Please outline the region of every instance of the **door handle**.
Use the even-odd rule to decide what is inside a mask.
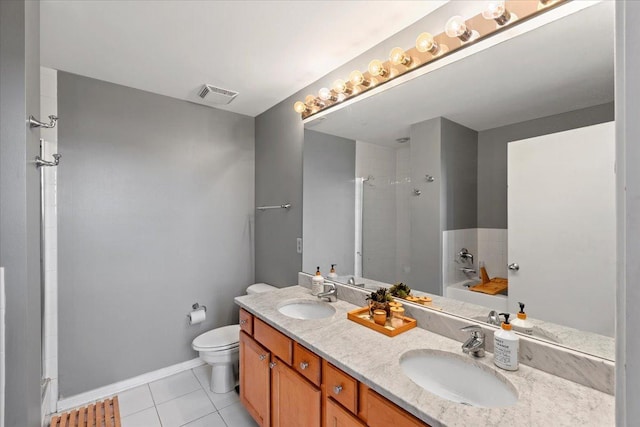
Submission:
[[[309,364],[308,362],[301,362],[299,365],[300,369],[302,370],[306,370],[308,368]]]
[[[516,263],[512,263],[508,265],[508,269],[512,271],[519,271],[520,268],[518,264]]]
[[[269,366],[272,370],[276,365],[276,363],[274,362],[271,362],[270,361]]]

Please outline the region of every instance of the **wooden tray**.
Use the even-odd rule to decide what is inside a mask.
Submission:
[[[508,280],[503,278],[492,278],[488,283],[484,283],[470,287],[469,289],[473,291],[493,295],[504,293],[508,290]]]
[[[416,327],[417,323],[415,319],[403,316],[403,325],[398,327],[392,327],[390,324],[390,318],[388,318],[385,326],[382,326],[375,323],[369,314],[369,307],[367,306],[350,311],[346,314],[348,319],[374,330],[385,335],[392,337]]]

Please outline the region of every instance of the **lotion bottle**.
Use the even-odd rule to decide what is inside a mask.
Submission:
[[[312,295],[316,296],[324,291],[324,279],[322,275],[321,274],[319,266],[318,266],[315,274],[312,279],[312,283],[311,290]]]
[[[338,277],[338,276],[336,272],[335,267],[338,264],[331,264],[331,268],[330,271],[327,276],[328,279],[333,280],[335,281]]]
[[[518,361],[519,337],[512,331],[512,327],[509,321],[510,313],[500,313],[505,319],[501,326],[501,329],[494,333],[494,364],[500,368],[511,371],[514,371],[518,369]]]
[[[519,307],[520,305],[520,310],[517,314],[517,318],[512,320],[511,324],[514,331],[520,332],[529,335],[533,335],[533,325],[531,321],[527,320],[527,315],[524,311],[525,304],[518,301]]]

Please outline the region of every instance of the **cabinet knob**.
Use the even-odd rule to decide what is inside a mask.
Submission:
[[[240,321],[240,325],[245,325],[247,324],[247,320],[245,319],[241,319]]]
[[[269,366],[272,370],[276,365],[276,363],[274,362],[271,362],[270,361]]]
[[[336,386],[334,386],[334,392],[335,394],[339,394],[343,389],[344,388],[340,385]]]
[[[309,365],[309,363],[307,362],[301,362],[299,365],[300,369],[303,370],[307,369]]]
[[[259,356],[259,361],[260,359],[262,361],[266,359],[266,355],[264,354],[262,354]]]

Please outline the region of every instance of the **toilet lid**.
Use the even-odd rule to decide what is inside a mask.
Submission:
[[[193,340],[192,344],[195,349],[201,348],[222,350],[237,347],[239,342],[239,338],[240,326],[236,324],[222,327],[209,331],[200,335]]]

